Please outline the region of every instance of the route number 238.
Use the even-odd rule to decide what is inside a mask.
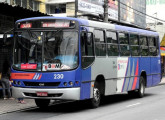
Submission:
[[[62,74],[54,74],[54,79],[63,79],[64,77],[64,75]]]

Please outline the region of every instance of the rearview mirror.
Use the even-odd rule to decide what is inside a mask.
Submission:
[[[7,40],[7,34],[4,34],[3,37],[3,44],[6,44]]]

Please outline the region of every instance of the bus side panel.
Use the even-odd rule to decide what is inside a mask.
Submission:
[[[152,57],[151,60],[151,72],[153,80],[152,85],[153,86],[159,84],[161,77],[161,73],[160,75],[161,71],[160,61],[160,57]]]
[[[152,86],[152,82],[151,69],[150,65],[151,61],[150,63],[151,59],[150,57],[141,57],[140,60],[140,66],[139,77],[143,71],[146,72],[147,83],[147,87],[148,87]]]
[[[94,80],[96,80],[98,76],[102,76],[105,78],[101,80],[103,81],[102,82],[106,81],[105,82],[105,95],[109,95],[114,94],[116,93],[117,83],[117,59],[116,57],[112,58],[114,57],[106,57],[108,58],[100,57],[96,57],[95,60],[94,64],[92,66],[92,80],[96,81]],[[93,89],[91,86],[91,99],[93,96]],[[94,84],[94,83],[95,82],[91,83]],[[104,87],[103,85],[102,87]]]
[[[91,82],[88,81],[91,81],[91,67],[90,67],[84,70],[82,70],[81,75],[81,80],[82,78],[81,83],[81,87],[80,100],[89,99],[90,97],[90,93],[91,89],[90,91],[91,86]]]
[[[118,77],[117,84],[117,92],[119,92],[119,93],[124,91],[125,88],[127,88],[127,82],[129,78],[126,78],[127,74],[129,74],[130,71],[129,66],[130,68],[129,63],[129,58],[127,57],[118,57],[117,60],[117,68],[118,66],[117,71],[117,79]]]

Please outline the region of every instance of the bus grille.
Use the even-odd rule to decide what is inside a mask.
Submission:
[[[61,85],[60,84],[60,82],[24,82],[25,86],[45,86],[43,87],[52,86],[53,87]]]

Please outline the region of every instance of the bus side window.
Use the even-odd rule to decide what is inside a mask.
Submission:
[[[139,56],[140,55],[139,46],[139,39],[138,35],[134,34],[130,34],[130,43],[131,55],[134,56]]]
[[[143,56],[148,56],[149,51],[148,50],[148,46],[147,37],[145,36],[140,36],[140,47],[141,53],[140,51],[142,57]]]
[[[157,46],[156,42],[156,38],[154,37],[148,37],[149,49],[149,55],[152,56],[157,56],[158,54]]]
[[[92,33],[82,32],[81,35],[81,48],[82,62],[82,68],[86,68],[92,64],[94,60],[94,49],[93,38],[93,34]]]
[[[106,56],[106,46],[105,42],[104,31],[102,30],[94,30],[95,42],[95,48],[96,56]]]
[[[128,34],[126,33],[121,33],[117,34],[119,35],[120,49],[120,55],[123,56],[130,56],[130,49],[128,41]]]
[[[118,43],[117,36],[116,32],[108,31],[106,32],[107,42],[107,48],[108,56],[118,56],[119,54]]]

